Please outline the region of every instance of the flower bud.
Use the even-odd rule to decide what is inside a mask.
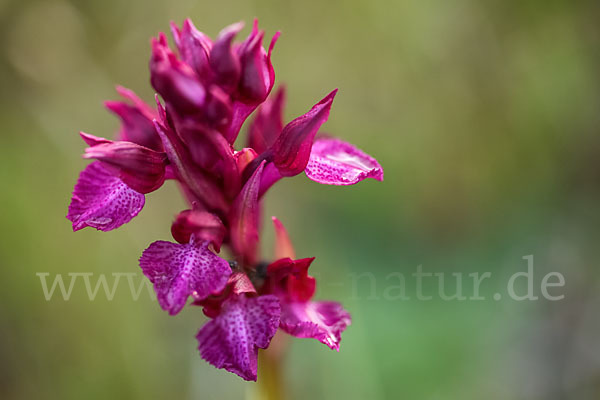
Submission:
[[[243,23],[237,23],[227,27],[222,30],[212,48],[210,55],[210,65],[214,74],[214,81],[226,91],[231,92],[235,89],[239,81],[241,72],[241,68],[239,56],[232,50],[232,41],[235,36],[243,27]]]
[[[181,115],[192,115],[200,111],[204,103],[206,95],[205,89],[195,73],[189,65],[177,59],[167,45],[166,37],[161,33],[158,39],[152,39],[152,56],[150,61],[151,83],[154,88],[164,99],[168,103]]]

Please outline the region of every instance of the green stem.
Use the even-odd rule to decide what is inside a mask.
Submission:
[[[249,400],[285,400],[285,391],[283,375],[283,362],[285,350],[287,346],[287,337],[284,335],[277,334],[273,339],[268,349],[263,350],[259,350],[257,385],[252,385],[252,389],[248,397]]]

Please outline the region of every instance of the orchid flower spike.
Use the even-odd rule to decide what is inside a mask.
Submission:
[[[67,215],[75,232],[87,226],[108,232],[130,222],[143,209],[146,195],[161,188],[166,180],[175,180],[189,206],[175,217],[170,229],[174,241],[156,241],[143,251],[139,263],[143,273],[153,283],[160,308],[173,316],[188,306],[200,307],[209,320],[196,334],[200,356],[216,367],[232,372],[247,380],[257,380],[258,349],[267,348],[278,329],[297,338],[312,338],[339,352],[343,332],[351,323],[351,316],[338,302],[315,300],[316,280],[307,273],[315,258],[298,258],[283,223],[273,216],[276,240],[274,257],[260,255],[262,200],[268,189],[281,179],[302,173],[315,182],[331,185],[353,185],[368,178],[383,181],[383,170],[377,160],[351,144],[323,134],[321,130],[329,116],[338,89],[333,90],[306,112],[285,124],[283,114],[286,93],[282,86],[271,95],[275,77],[271,56],[280,32],[274,34],[267,49],[262,46],[266,35],[255,21],[249,35],[241,42],[234,41],[245,25],[236,23],[223,29],[214,40],[197,29],[189,19],[180,26],[170,24],[176,48],[170,48],[165,33],[151,40],[150,83],[157,92],[155,106],[150,106],[128,89],[116,87],[122,100],[105,102],[106,108],[120,119],[121,125],[114,140],[80,133],[86,147],[83,158],[95,160],[83,169],[75,186]],[[235,143],[242,126],[251,114],[246,146],[236,149]],[[223,247],[228,248],[228,258],[219,252]]]

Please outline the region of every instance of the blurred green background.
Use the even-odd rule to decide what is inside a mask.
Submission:
[[[74,234],[65,216],[75,178],[86,162],[80,158],[84,145],[76,133],[81,130],[110,138],[119,123],[101,107],[103,99],[115,99],[114,84],[130,87],[151,102],[153,93],[148,82],[149,37],[188,16],[211,37],[231,22],[258,17],[267,34],[283,31],[273,56],[277,80],[288,85],[287,120],[302,113],[334,87],[340,87],[326,130],[351,142],[378,158],[385,170],[385,182],[366,181],[355,187],[325,187],[300,176],[280,183],[269,193],[265,215],[277,215],[289,229],[299,257],[317,256],[312,268],[318,279],[318,297],[341,300],[353,315],[353,325],[345,332],[339,355],[313,340],[294,339],[284,368],[291,399],[600,399],[600,284],[598,266],[600,230],[600,3],[596,1],[486,1],[470,0],[382,1],[152,1],[0,0],[0,179],[0,257],[4,286],[0,293],[0,389],[1,399],[99,399],[114,398],[239,399],[253,387],[234,375],[211,367],[198,356],[194,335],[205,319],[199,309],[189,309],[170,318],[145,294],[133,302],[124,278],[112,302],[101,293],[91,302],[80,280],[67,302],[57,294],[46,302],[37,273],[66,274],[70,272],[139,273],[137,258],[152,240],[170,239],[170,221],[184,205],[174,184],[148,196],[147,206],[133,222],[109,234],[87,229]],[[434,283],[424,287],[432,301],[415,300],[415,282],[407,278],[406,291],[411,300],[395,300],[385,295],[398,271],[409,278],[419,264],[427,272],[493,273],[480,289],[485,301],[441,301]],[[566,295],[562,301],[493,300],[492,293],[505,293],[509,276],[527,268],[522,256],[535,255],[535,291],[546,272],[562,272],[567,285],[551,292]],[[270,255],[272,228],[265,223],[265,252]]]

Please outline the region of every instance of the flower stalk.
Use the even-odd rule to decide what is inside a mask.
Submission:
[[[278,333],[273,339],[269,348],[259,351],[259,357],[258,361],[259,369],[259,377],[256,384],[253,389],[250,399],[259,400],[285,400],[284,356],[285,348],[287,345],[287,338]]]

